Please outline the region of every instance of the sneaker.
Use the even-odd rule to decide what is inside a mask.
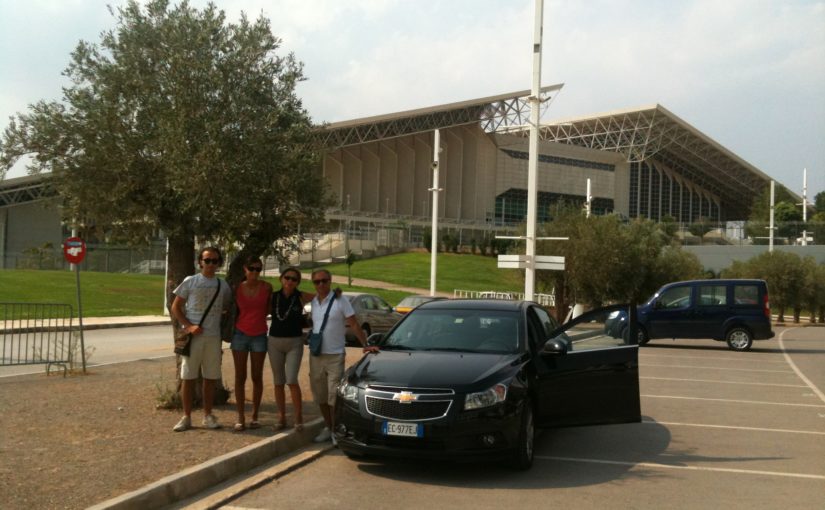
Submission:
[[[331,434],[331,437],[332,445],[337,448],[338,442],[337,444],[337,440],[334,434]]]
[[[313,441],[316,443],[322,443],[328,441],[329,441],[332,436],[331,432],[328,427],[324,427],[322,431],[315,437]]]
[[[173,431],[178,432],[184,431],[188,430],[191,426],[191,418],[188,416],[183,416],[179,421],[173,428]]]
[[[203,422],[204,426],[210,429],[217,429],[221,427],[214,415],[210,414],[204,417]]]

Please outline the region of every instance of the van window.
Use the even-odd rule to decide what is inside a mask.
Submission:
[[[680,286],[665,290],[660,296],[658,301],[661,308],[668,309],[684,308],[690,306],[690,300],[691,286]]]
[[[734,285],[734,303],[737,305],[755,305],[759,303],[759,289],[757,285]]]
[[[726,296],[727,286],[723,285],[708,285],[699,287],[699,301],[698,299],[699,306],[721,306],[727,304],[727,294]]]

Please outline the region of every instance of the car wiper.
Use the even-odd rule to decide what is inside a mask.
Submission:
[[[482,351],[464,348],[450,347],[435,347],[426,349],[423,350],[430,351],[458,352],[477,353],[483,352]]]
[[[378,347],[382,350],[409,350],[411,351],[418,350],[417,348],[405,345],[381,345]]]

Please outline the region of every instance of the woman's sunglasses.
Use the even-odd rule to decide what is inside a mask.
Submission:
[[[298,281],[299,283],[299,278],[292,276],[285,275],[285,276],[281,277],[285,280],[297,283]]]
[[[208,264],[220,264],[221,260],[220,259],[204,258],[202,260],[203,263]]]
[[[262,271],[262,267],[258,266],[251,266],[253,267],[247,266],[247,268],[246,269],[251,272],[260,272]]]

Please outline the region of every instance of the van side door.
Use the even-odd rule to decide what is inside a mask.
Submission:
[[[730,298],[730,285],[723,283],[708,283],[697,285],[696,304],[691,329],[695,338],[704,338],[723,339],[725,334],[724,328],[726,319],[731,315]]]
[[[693,286],[689,284],[672,286],[662,291],[648,310],[644,312],[645,316],[641,316],[639,320],[647,332],[649,338],[686,338],[690,335],[693,310]]]

